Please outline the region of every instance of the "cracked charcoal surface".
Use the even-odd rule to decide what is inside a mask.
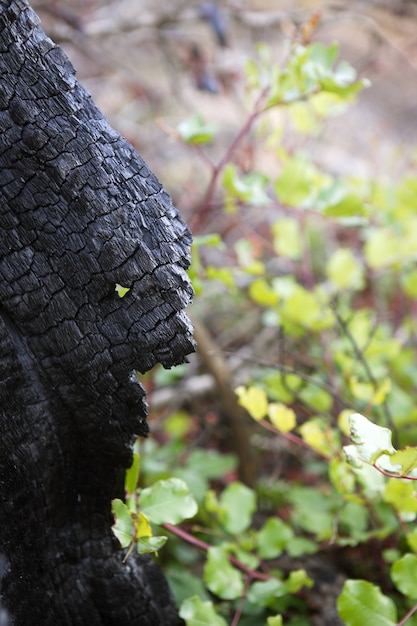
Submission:
[[[120,549],[111,531],[110,499],[123,496],[123,474],[130,461],[130,446],[134,436],[147,434],[145,394],[132,372],[145,372],[158,362],[167,367],[182,362],[194,348],[191,325],[183,310],[193,295],[185,270],[189,265],[190,234],[163,188],[134,149],[110,126],[79,83],[65,54],[43,34],[37,17],[24,0],[0,0],[0,425],[0,553],[7,570],[1,582],[2,602],[16,626],[67,625],[169,626],[180,623],[163,576],[149,559],[132,556],[124,566]],[[121,299],[115,289],[116,283],[130,289]]]

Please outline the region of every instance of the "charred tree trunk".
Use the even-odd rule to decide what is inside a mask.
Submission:
[[[115,625],[170,626],[179,622],[165,579],[150,559],[132,556],[123,564],[123,554],[112,532],[111,499],[123,496],[124,471],[130,464],[133,437],[148,432],[143,388],[137,383],[136,371],[144,372],[160,361],[166,368],[183,361],[193,349],[192,328],[183,310],[193,296],[185,270],[189,262],[190,235],[165,191],[133,148],[110,126],[76,79],[67,57],[43,34],[37,17],[24,0],[0,0],[0,512],[0,558],[5,561],[5,574],[1,583],[2,602],[15,626]],[[116,283],[130,289],[122,299],[115,289]]]

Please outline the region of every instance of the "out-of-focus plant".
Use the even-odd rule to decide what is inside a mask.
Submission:
[[[235,478],[236,458],[190,445],[191,419],[185,412],[174,413],[163,423],[161,443],[150,439],[141,453],[141,485],[137,489],[138,470],[132,469],[127,479],[127,502],[115,501],[116,533],[126,550],[159,551],[168,534],[172,538],[159,553],[187,626],[201,624],[243,626],[255,624],[308,626],[313,580],[304,568],[283,566],[280,558],[308,560],[309,556],[368,545],[378,562],[378,568],[352,566],[336,605],[340,616],[347,626],[416,625],[417,532],[413,525],[417,517],[416,470],[417,411],[416,402],[417,219],[416,215],[417,177],[412,173],[396,184],[336,176],[317,167],[308,154],[290,151],[274,139],[284,131],[272,127],[271,111],[283,110],[299,133],[315,132],[328,116],[341,112],[357,95],[366,83],[357,80],[352,66],[338,60],[338,45],[293,43],[283,64],[278,66],[265,45],[246,66],[248,116],[221,158],[214,163],[205,148],[220,131],[197,114],[180,124],[177,134],[209,167],[209,182],[191,222],[195,233],[190,276],[202,301],[215,283],[238,318],[240,306],[257,310],[261,326],[275,330],[280,342],[279,360],[252,358],[252,377],[236,388],[237,397],[260,429],[306,452],[310,467],[292,483],[260,477],[255,490],[243,485]],[[214,212],[236,219],[255,207],[267,211],[268,229],[261,234],[247,231],[231,245],[224,243],[221,232],[209,235],[203,230]],[[241,167],[238,150],[249,136],[255,137],[257,151],[274,151],[276,174]],[[221,263],[226,249],[229,262]]]

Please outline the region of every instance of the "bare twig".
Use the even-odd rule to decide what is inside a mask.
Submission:
[[[233,389],[230,371],[226,361],[205,327],[201,322],[193,318],[194,330],[194,336],[198,345],[198,353],[208,371],[213,377],[217,385],[219,399],[223,413],[232,431],[232,439],[239,464],[238,470],[240,479],[249,486],[253,486],[256,474],[255,464],[248,434],[248,426],[251,422],[247,413],[239,404]]]

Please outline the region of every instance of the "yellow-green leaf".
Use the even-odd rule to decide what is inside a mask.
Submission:
[[[384,501],[390,504],[400,513],[417,513],[417,495],[414,489],[414,484],[410,481],[405,481],[397,478],[393,478],[388,480],[384,495]]]
[[[326,456],[332,453],[332,438],[330,429],[326,426],[320,418],[313,418],[304,423],[299,429],[302,439],[312,448],[322,454],[326,455]]]
[[[271,422],[276,428],[282,432],[288,432],[292,430],[296,425],[296,416],[294,410],[288,407],[281,403],[270,403],[268,409],[268,415]]]
[[[148,518],[142,513],[133,513],[131,514],[135,530],[135,535],[137,540],[144,537],[152,537],[152,530]]]
[[[122,298],[129,292],[131,288],[129,287],[125,287],[117,283],[116,282],[115,289],[115,290],[120,298]]]
[[[266,416],[268,409],[268,403],[267,396],[264,390],[253,386],[249,387],[239,386],[235,391],[238,397],[239,404],[245,408],[253,419],[257,421],[261,420]]]
[[[361,265],[350,249],[344,249],[340,248],[334,252],[334,253],[329,260],[327,266],[327,276],[335,285],[341,289],[362,289],[364,285],[364,273]]]
[[[406,475],[413,470],[417,468],[417,447],[407,447],[394,453],[390,458],[392,464],[401,466],[401,475],[405,476]]]

